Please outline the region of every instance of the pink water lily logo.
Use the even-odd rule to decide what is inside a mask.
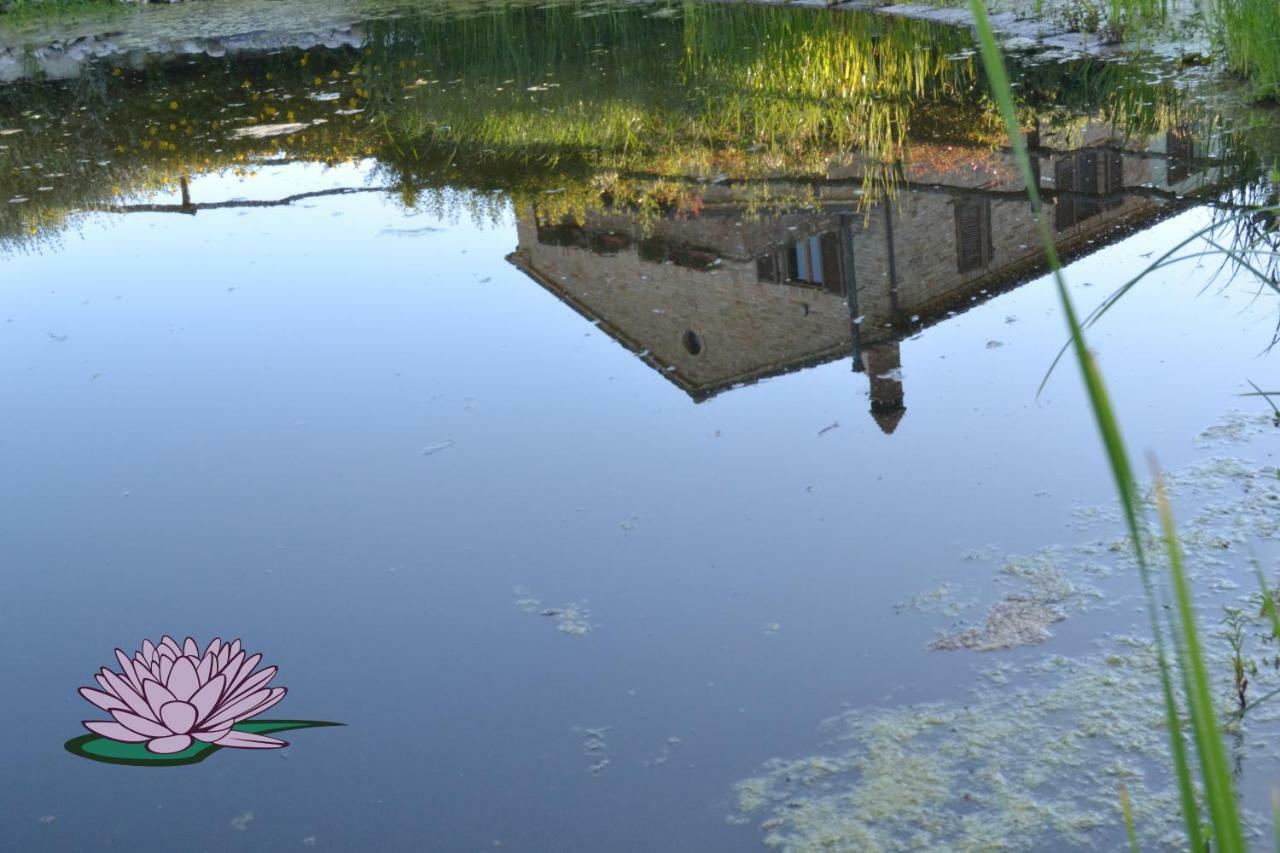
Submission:
[[[70,752],[97,760],[131,764],[188,763],[201,760],[216,748],[271,749],[289,745],[267,733],[332,724],[318,721],[282,720],[252,720],[285,698],[286,688],[268,686],[277,673],[277,666],[258,668],[263,655],[246,653],[238,639],[228,644],[215,637],[202,652],[190,636],[181,645],[166,635],[157,645],[146,639],[131,660],[120,648],[114,652],[122,671],[116,672],[104,666],[95,677],[100,689],[81,687],[78,692],[89,702],[110,714],[112,720],[87,720],[82,724],[93,734],[73,739],[66,744]]]

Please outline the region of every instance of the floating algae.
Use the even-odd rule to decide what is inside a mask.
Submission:
[[[829,754],[766,763],[760,774],[737,785],[735,821],[758,820],[767,846],[793,851],[849,851],[1053,849],[1113,846],[1121,838],[1116,794],[1123,783],[1129,790],[1146,847],[1177,846],[1181,826],[1173,783],[1165,772],[1167,743],[1153,651],[1145,641],[1121,637],[1110,651],[1077,661],[1055,656],[1032,666],[1001,669],[1040,682],[1033,690],[986,685],[965,702],[850,711],[822,724],[832,737]]]
[[[1050,638],[1049,626],[1066,618],[1060,605],[1076,593],[1076,588],[1055,566],[1060,557],[1058,549],[1049,548],[1028,557],[1008,559],[1001,570],[1002,575],[1017,581],[1022,588],[1005,596],[990,607],[982,625],[965,628],[936,638],[927,646],[934,650],[971,649],[981,651],[1003,650],[1042,643]],[[942,611],[954,616],[958,608]],[[937,589],[931,596],[937,597]]]
[[[1093,653],[1077,660],[1051,654],[1031,661],[998,659],[993,667],[975,674],[974,687],[961,701],[887,708],[857,708],[823,723],[830,738],[820,756],[768,760],[757,775],[736,785],[733,821],[758,823],[766,846],[791,851],[851,851],[1041,849],[1119,849],[1125,843],[1117,797],[1122,783],[1130,793],[1142,849],[1183,849],[1185,842],[1171,767],[1156,662],[1149,640],[1105,634]],[[1254,550],[1273,578],[1280,539],[1280,477],[1275,466],[1218,456],[1183,467],[1166,475],[1188,568],[1193,578],[1205,655],[1223,721],[1235,707],[1231,649],[1224,631],[1215,631],[1226,605],[1246,615],[1244,655],[1251,700],[1266,695],[1280,683],[1280,649],[1263,614],[1252,563]],[[1144,634],[1136,565],[1115,509],[1105,506],[1072,513],[1080,529],[1102,527],[1092,540],[1007,559],[994,580],[1015,585],[989,609],[986,623],[943,639],[941,647],[983,648],[1040,637],[1036,632],[1059,614],[1086,606],[1125,608]],[[1280,773],[1280,699],[1262,704],[1227,726],[1242,779],[1246,820],[1255,836],[1271,819],[1260,815],[1267,804],[1250,798]],[[1200,437],[1216,446],[1280,437],[1269,417],[1232,414]],[[1157,578],[1168,577],[1155,531],[1143,533]],[[933,604],[946,597],[932,589],[919,598]],[[1105,594],[1089,586],[1106,582]]]

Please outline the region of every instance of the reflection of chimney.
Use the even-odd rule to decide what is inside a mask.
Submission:
[[[870,381],[871,414],[884,433],[889,434],[894,432],[905,413],[904,396],[901,369],[900,347],[898,341],[891,341],[864,348],[862,352],[862,360]]]

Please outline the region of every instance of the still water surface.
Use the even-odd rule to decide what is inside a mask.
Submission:
[[[151,10],[70,62],[66,45],[27,47],[0,99],[0,538],[5,577],[0,640],[8,650],[0,847],[6,850],[672,850],[819,849],[810,825],[785,838],[734,787],[766,764],[822,752],[820,721],[851,709],[965,702],[990,668],[1088,654],[1101,636],[1140,626],[1136,578],[1122,571],[1097,580],[1087,608],[1063,604],[1044,641],[1002,650],[930,650],[936,637],[978,626],[1004,594],[1003,558],[1082,542],[1080,507],[1108,505],[1111,487],[1074,372],[1063,368],[1037,393],[1064,328],[965,33],[797,8],[515,6],[494,11],[426,11],[162,38],[111,46],[166,11]],[[1024,107],[1074,295],[1087,307],[1264,184],[1268,152],[1240,115],[1212,110],[1152,69],[1021,57]],[[1232,410],[1267,411],[1236,395],[1270,376],[1275,303],[1257,281],[1208,259],[1161,270],[1108,313],[1093,336],[1130,438],[1175,470],[1214,454],[1198,436]],[[278,716],[341,720],[346,727],[297,733],[283,752],[223,751],[193,766],[146,770],[77,760],[60,747],[94,711],[74,693],[111,654],[162,634],[240,637],[278,666],[289,695]],[[1023,828],[1003,839],[1012,848],[1109,845],[1117,813],[1074,838]],[[927,818],[889,847],[943,846],[955,840]],[[1271,466],[1277,436],[1257,430],[1234,454]],[[1264,794],[1276,768],[1262,760],[1244,787]],[[1249,582],[1242,547],[1223,570]],[[943,798],[922,815],[974,809]],[[851,829],[833,849],[860,849]]]

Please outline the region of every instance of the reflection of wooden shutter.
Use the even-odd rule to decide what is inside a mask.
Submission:
[[[1077,189],[1084,194],[1095,196],[1099,193],[1100,185],[1099,180],[1100,164],[1098,153],[1093,151],[1084,151],[1077,154],[1076,175]],[[1078,222],[1095,215],[1099,212],[1100,206],[1097,200],[1093,198],[1079,198],[1077,202],[1076,218]]]
[[[1166,135],[1167,171],[1167,183],[1171,185],[1179,183],[1191,176],[1191,165],[1189,161],[1193,155],[1192,139],[1190,133],[1184,130],[1169,130]]]
[[[1055,165],[1055,188],[1059,195],[1055,203],[1055,228],[1059,230],[1067,228],[1075,224],[1076,220],[1075,198],[1064,194],[1075,192],[1076,188],[1074,178],[1075,173],[1073,160],[1068,157],[1059,160]]]
[[[1106,167],[1103,188],[1104,192],[1109,195],[1121,193],[1124,188],[1123,165],[1123,154],[1118,151],[1107,152],[1105,163]],[[1118,207],[1123,203],[1123,199],[1118,198],[1107,201],[1104,205],[1104,209],[1112,209]]]
[[[771,254],[756,259],[757,278],[760,281],[777,283],[778,279],[775,255]]]
[[[985,267],[989,262],[993,254],[993,249],[990,219],[990,200],[983,198],[962,197],[955,200],[955,211],[958,272],[964,272]]]
[[[843,278],[841,273],[839,232],[833,232],[822,235],[820,239],[821,260],[824,280],[823,284],[826,290],[833,293],[844,293]]]

